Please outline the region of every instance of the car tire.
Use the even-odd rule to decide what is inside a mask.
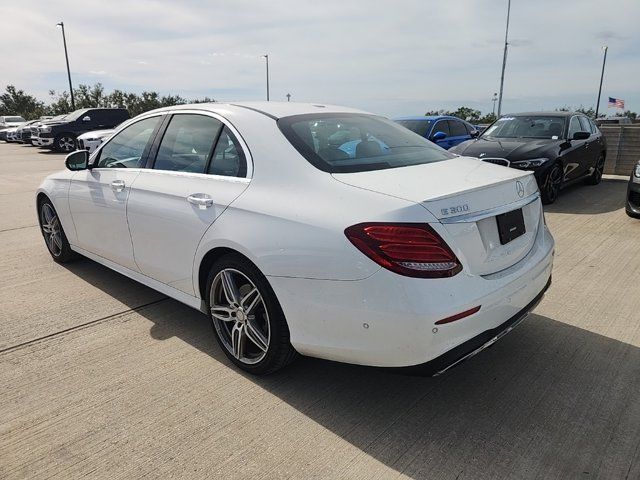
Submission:
[[[551,204],[555,202],[559,194],[562,184],[563,171],[562,166],[558,161],[545,173],[544,179],[540,188],[542,201],[543,204]]]
[[[67,153],[73,152],[77,146],[77,142],[76,137],[72,134],[68,134],[64,133],[66,134],[61,134],[55,137],[53,144],[54,150],[58,152]]]
[[[603,154],[600,154],[596,162],[594,170],[590,176],[584,182],[589,185],[597,185],[601,182],[604,169],[605,162],[605,158]]]
[[[61,263],[66,263],[73,260],[78,256],[71,248],[64,231],[54,206],[48,197],[38,203],[38,216],[41,232],[48,250],[54,261]]]
[[[215,336],[223,351],[232,362],[246,372],[258,375],[273,373],[291,363],[298,355],[290,342],[290,334],[284,314],[274,292],[266,278],[251,262],[239,255],[229,254],[220,258],[212,265],[207,282],[207,305]]]

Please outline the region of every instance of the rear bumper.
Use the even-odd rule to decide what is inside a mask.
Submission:
[[[528,315],[541,301],[552,282],[549,276],[549,280],[541,292],[525,307],[512,317],[497,327],[487,330],[458,346],[450,350],[437,358],[419,365],[397,369],[401,372],[405,373],[421,375],[438,375],[458,365],[464,361],[474,356],[495,343],[521,323]]]
[[[490,341],[500,333],[514,327],[537,303],[549,284],[553,262],[554,242],[546,227],[542,227],[534,247],[526,257],[505,271],[486,276],[472,275],[464,270],[454,277],[442,279],[419,279],[406,277],[381,269],[364,280],[340,281],[277,277],[268,277],[288,321],[292,345],[302,354],[342,362],[381,367],[411,367],[436,372],[444,369]],[[450,323],[436,325],[437,321],[477,307],[482,307],[476,313]]]

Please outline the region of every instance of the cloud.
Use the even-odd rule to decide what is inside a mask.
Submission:
[[[294,100],[343,104],[389,115],[421,113],[427,110],[469,105],[487,112],[492,108],[491,96],[499,87],[507,3],[493,0],[463,0],[445,3],[428,0],[375,0],[345,1],[275,0],[268,2],[241,0],[229,2],[139,0],[135,2],[112,0],[108,9],[98,0],[86,0],[80,10],[75,1],[39,2],[29,0],[5,4],[2,17],[14,19],[3,26],[4,36],[20,40],[20,50],[31,52],[28,63],[15,48],[15,42],[0,43],[0,58],[4,59],[2,81],[36,93],[66,89],[66,74],[60,29],[54,25],[64,19],[73,82],[93,83],[98,74],[106,89],[151,90],[191,97],[208,96],[224,101],[264,99],[265,63],[262,54],[269,53],[272,99],[286,100],[285,93],[291,93]],[[640,111],[640,87],[634,79],[640,76],[638,57],[640,4],[637,0],[617,0],[615,9],[604,9],[600,0],[567,1],[541,0],[534,2],[512,2],[509,51],[505,81],[504,108],[511,111],[595,103],[604,41],[610,46],[603,94],[625,99],[629,107]]]

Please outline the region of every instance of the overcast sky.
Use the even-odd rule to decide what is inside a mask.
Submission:
[[[403,1],[296,0],[170,1],[0,1],[2,40],[0,44],[0,89],[9,83],[47,100],[47,91],[68,89],[59,21],[65,22],[73,84],[101,82],[108,91],[116,88],[132,91],[154,90],[191,98],[208,96],[220,101],[265,99],[265,66],[260,54],[270,54],[271,100],[285,100],[288,92],[293,100],[343,104],[386,115],[421,114],[430,109],[454,109],[463,104],[490,113],[492,96],[499,88],[507,0]],[[595,104],[602,60],[602,45],[609,45],[601,109],[606,111],[607,96],[625,99],[627,108],[640,112],[640,0],[512,0],[508,55],[503,106],[503,112]]]

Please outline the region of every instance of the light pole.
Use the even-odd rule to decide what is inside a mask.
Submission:
[[[289,102],[290,102],[291,94],[289,93],[286,94],[287,100]]]
[[[508,34],[510,11],[510,6],[511,0],[508,0],[507,18],[505,36],[502,69],[501,73],[500,90],[498,104],[498,111],[497,116],[500,117],[501,113],[503,93],[504,79],[507,55],[508,45]]]
[[[604,52],[602,68],[598,94],[595,113],[595,119],[599,118],[598,117],[599,109],[603,79],[607,54],[608,49],[607,45],[603,47]]]
[[[62,27],[63,42],[65,54],[66,64],[67,69],[69,86],[72,111],[76,110],[75,109],[75,105],[73,89],[71,79],[69,63],[66,43],[66,39],[64,27],[64,22],[60,22],[56,25]]]
[[[498,93],[494,92],[492,100],[493,104],[492,114],[495,118],[495,110],[497,98]]]
[[[266,59],[266,100],[269,101],[269,56],[270,55],[266,54],[261,56]]]

